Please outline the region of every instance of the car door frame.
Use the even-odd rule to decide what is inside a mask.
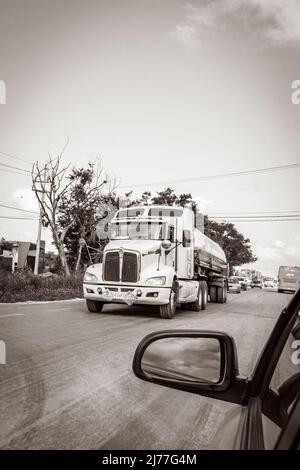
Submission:
[[[278,445],[282,448],[290,448],[295,447],[295,433],[299,435],[300,427],[299,412],[300,414],[300,398],[297,399],[289,414],[288,421],[282,413],[281,398],[270,389],[270,383],[284,347],[293,327],[300,308],[300,288],[292,298],[287,306],[282,311],[267,341],[257,362],[249,381],[249,386],[245,388],[246,393],[245,398],[247,409],[246,417],[241,432],[240,449],[264,449],[264,438],[262,422],[262,415],[266,416],[282,428],[278,440]],[[286,428],[293,429],[292,435]]]

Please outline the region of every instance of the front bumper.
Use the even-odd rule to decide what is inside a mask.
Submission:
[[[107,303],[115,303],[131,305],[165,305],[169,303],[170,295],[170,287],[154,286],[134,286],[130,285],[96,284],[84,282],[83,285],[84,298]]]

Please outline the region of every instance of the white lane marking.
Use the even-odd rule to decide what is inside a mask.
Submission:
[[[73,307],[59,308],[59,307],[55,309],[47,309],[46,312],[59,312],[63,310],[72,310],[75,308]],[[41,313],[39,312],[30,312],[33,313]]]
[[[0,318],[15,316],[23,316],[26,314],[22,313],[15,313],[11,314],[8,314],[0,315]]]
[[[70,308],[65,307],[67,308],[48,309],[50,310],[40,311],[32,311],[24,313],[17,313],[7,314],[1,315],[0,313],[0,318],[8,317],[13,316],[22,316],[26,315],[26,316],[32,313],[34,314],[39,313],[47,314],[47,312],[59,312],[63,310],[73,310],[73,307],[68,307]]]
[[[56,304],[64,302],[70,302],[83,301],[86,299],[82,298],[74,298],[70,299],[57,300],[43,301],[36,301],[16,302],[12,303],[15,305],[29,306],[33,305],[50,304]],[[13,304],[11,303],[0,302],[0,306],[2,305],[7,306]]]

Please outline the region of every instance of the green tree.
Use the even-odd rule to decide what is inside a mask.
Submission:
[[[97,209],[102,205],[108,202],[116,206],[116,198],[114,193],[115,181],[108,177],[108,175],[103,173],[103,168],[99,164],[89,163],[87,168],[73,168],[68,178],[72,183],[68,192],[62,199],[58,208],[59,215],[58,220],[60,228],[60,233],[64,231],[66,227],[69,227],[64,239],[64,243],[67,249],[67,256],[69,264],[76,274],[80,268],[81,264],[88,261],[90,254],[86,247],[89,246],[93,254],[100,250],[101,244],[96,235],[96,224],[95,217]]]
[[[239,266],[243,264],[255,262],[257,259],[252,252],[251,243],[249,238],[245,238],[243,234],[239,232],[233,224],[229,222],[224,222],[220,223],[209,219],[206,215],[204,221],[204,233],[210,238],[221,246],[225,253],[229,264],[230,274],[232,274],[232,270],[234,266]]]

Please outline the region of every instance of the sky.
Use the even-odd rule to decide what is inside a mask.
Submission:
[[[205,0],[201,1],[155,0],[0,0],[0,120],[0,151],[17,157],[23,161],[0,154],[0,163],[30,170],[32,161],[46,161],[49,152],[55,157],[69,137],[69,144],[64,154],[63,160],[82,167],[99,155],[107,172],[118,179],[120,195],[132,188],[137,197],[146,189],[153,192],[165,188],[156,183],[300,163],[300,106],[292,102],[292,83],[300,78],[300,2],[296,0]],[[198,181],[187,181],[170,185],[179,193],[190,192],[199,202],[200,209],[208,213],[288,211],[299,211],[299,167],[264,173]],[[300,264],[300,221],[252,222],[234,222],[238,230],[251,240],[254,253],[260,258],[252,266],[267,275],[276,275],[280,264]],[[10,172],[16,170],[0,165],[0,203],[30,210],[39,210],[31,189],[30,177]],[[37,232],[37,220],[12,220],[1,217],[15,216],[37,216],[0,207],[0,236],[10,239],[35,241]],[[43,230],[43,236],[51,250],[51,235]]]

